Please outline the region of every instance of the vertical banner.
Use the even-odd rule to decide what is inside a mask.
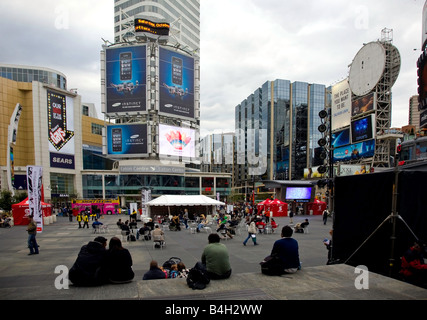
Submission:
[[[42,197],[42,182],[43,172],[42,167],[38,166],[27,166],[27,179],[28,193],[29,215],[34,217],[33,218],[37,225],[37,233],[41,233],[43,230],[42,202],[41,195]]]
[[[141,192],[141,207],[142,217],[148,217],[147,207],[146,204],[147,202],[151,201],[151,190],[142,189]]]

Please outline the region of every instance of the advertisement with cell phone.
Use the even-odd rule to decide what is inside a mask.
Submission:
[[[146,111],[146,45],[142,46],[131,46],[116,48],[110,48],[106,49],[106,106],[108,114],[144,112]]]
[[[119,158],[124,157],[133,157],[131,156],[139,157],[148,155],[147,124],[130,124],[126,125],[122,124],[123,125],[111,125],[107,126],[108,154]]]
[[[159,89],[160,93],[159,102],[159,112],[175,117],[194,119],[195,115],[194,90],[194,58],[159,47]]]

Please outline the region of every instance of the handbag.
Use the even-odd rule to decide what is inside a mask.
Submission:
[[[265,260],[260,262],[261,267],[261,271],[263,274],[270,275],[280,275],[284,273],[282,263],[279,257],[275,255],[270,255],[263,259]]]

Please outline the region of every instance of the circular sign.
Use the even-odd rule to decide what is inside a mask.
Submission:
[[[349,83],[352,93],[358,96],[362,96],[372,91],[382,77],[384,72],[386,60],[386,53],[384,48],[379,42],[372,42],[363,46],[356,55],[351,65],[349,75]]]

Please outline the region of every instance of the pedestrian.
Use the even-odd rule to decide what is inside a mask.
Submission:
[[[88,225],[89,219],[89,218],[88,214],[84,214],[83,217],[83,227],[84,229],[86,225],[87,227],[88,229],[89,227],[89,223]]]
[[[37,228],[37,223],[34,221],[33,216],[29,216],[29,223],[26,230],[28,233],[28,247],[30,251],[29,255],[38,254],[39,254],[39,252],[38,245],[36,240]]]
[[[81,212],[79,212],[76,218],[78,222],[79,226],[79,228],[82,228],[81,221],[82,223],[83,217]]]
[[[243,242],[244,245],[246,246],[247,241],[251,238],[253,242],[254,245],[258,245],[257,241],[256,243],[256,239],[257,229],[255,223],[254,218],[252,218],[249,224],[248,231],[248,236]]]
[[[293,219],[294,213],[292,209],[289,211],[290,223],[291,224],[293,224]]]
[[[327,208],[323,211],[323,215],[322,216],[324,225],[326,225],[328,216],[329,214],[329,210],[328,212]]]

